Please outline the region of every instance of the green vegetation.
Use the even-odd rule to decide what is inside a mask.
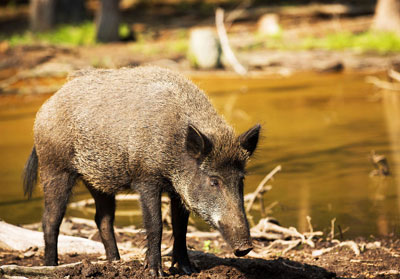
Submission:
[[[262,39],[262,43],[256,43],[251,47],[254,48],[266,47],[270,49],[279,49],[293,50],[314,49],[337,50],[350,50],[362,52],[372,51],[376,51],[383,54],[386,53],[400,51],[400,37],[394,33],[386,32],[379,32],[369,31],[355,34],[347,31],[345,32],[332,33],[322,37],[317,37],[311,36],[293,41],[284,37],[284,35],[264,38]]]
[[[315,49],[338,50],[350,50],[362,52],[375,51],[382,54],[400,51],[400,36],[394,33],[368,31],[360,33],[352,33],[347,31],[328,34],[322,37],[311,36],[296,39],[285,36],[285,32],[283,31],[276,35],[267,37],[256,35],[256,42],[251,45],[245,46],[242,50],[248,51],[266,48],[271,49],[294,50]],[[40,33],[35,33],[27,31],[21,34],[15,34],[10,36],[0,35],[0,40],[7,40],[11,46],[19,45],[48,44],[74,46],[92,45],[96,44],[95,35],[95,26],[93,22],[86,22],[79,25],[62,25],[51,31]],[[144,33],[136,34],[137,40],[132,46],[132,51],[146,55],[173,54],[180,54],[185,55],[188,50],[188,31],[185,29],[179,29],[171,34],[169,38],[165,38],[160,41],[156,41],[157,32],[151,30]],[[129,37],[131,31],[129,25],[125,24],[121,24],[119,32],[121,38],[125,38]]]
[[[137,34],[137,40],[135,44],[132,44],[131,50],[135,53],[140,53],[146,55],[174,54],[178,54],[185,55],[188,50],[188,35],[187,30],[183,29],[179,29],[172,34],[167,38],[163,39],[160,41],[155,40],[156,35],[152,31],[148,31],[145,33],[141,33]]]
[[[9,37],[0,37],[0,40],[7,40],[11,46],[20,45],[28,45],[38,43],[43,43],[59,45],[68,45],[73,46],[90,45],[95,44],[95,25],[91,22],[87,22],[79,25],[62,25],[51,31],[40,33],[35,33],[27,31],[22,34],[16,34]]]
[[[210,240],[205,240],[203,243],[203,251],[209,253],[219,253],[220,251],[220,249],[216,247],[215,248],[212,244],[212,241]]]

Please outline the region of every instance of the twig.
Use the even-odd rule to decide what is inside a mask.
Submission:
[[[95,203],[94,199],[90,198],[88,199],[82,200],[74,202],[69,203],[69,207],[76,208],[78,208],[90,206],[95,204]],[[139,201],[140,199],[140,195],[138,194],[119,194],[121,195],[116,195],[116,200],[119,201]],[[163,203],[168,203],[169,201],[168,197],[164,197],[164,196],[161,198]]]
[[[370,83],[374,85],[379,88],[389,90],[396,91],[400,91],[400,84],[393,83],[385,81],[373,76],[370,76],[366,78],[366,82]]]
[[[302,240],[295,240],[297,241],[292,241],[294,242],[282,251],[282,254],[286,254],[289,251],[293,249],[302,243]]]
[[[332,251],[333,250],[340,247],[347,246],[352,249],[356,256],[360,255],[360,250],[357,244],[353,241],[346,241],[344,242],[340,242],[336,245],[332,247],[322,249],[313,251],[312,254],[313,257],[317,257]]]
[[[311,217],[310,216],[306,216],[307,224],[308,222],[309,232],[312,233],[313,233],[313,227],[311,223]]]
[[[331,230],[329,236],[330,239],[333,240],[335,235],[334,233],[334,229],[336,218],[333,218],[331,221]]]
[[[389,77],[390,77],[395,80],[399,82],[400,82],[400,72],[398,72],[392,69],[391,68],[388,72]]]
[[[299,267],[293,266],[288,264],[283,261],[282,260],[282,264],[286,266],[287,267],[294,269],[301,270],[303,269],[303,267]]]
[[[219,7],[216,11],[216,25],[217,31],[221,45],[222,50],[225,55],[226,58],[229,63],[233,68],[235,72],[241,75],[243,75],[247,74],[247,70],[240,64],[233,52],[229,44],[229,42],[228,38],[224,24],[224,10],[220,8]]]
[[[267,174],[257,187],[255,191],[252,194],[252,196],[248,203],[246,207],[246,212],[248,213],[251,209],[254,203],[254,202],[258,196],[262,191],[264,189],[264,185],[279,171],[282,169],[280,165],[276,166],[271,172]]]
[[[240,1],[240,4],[232,11],[228,13],[225,21],[228,26],[229,28],[233,22],[234,21],[240,17],[246,10],[246,9],[252,5],[253,1],[254,0],[243,0],[245,1]]]

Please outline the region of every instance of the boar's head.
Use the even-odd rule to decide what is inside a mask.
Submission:
[[[236,256],[245,256],[252,248],[248,222],[244,211],[243,183],[245,175],[245,166],[247,161],[255,150],[258,140],[261,126],[257,125],[252,128],[238,137],[234,137],[233,132],[228,132],[207,136],[193,126],[189,124],[186,141],[187,156],[186,163],[187,167],[191,172],[189,182],[183,193],[182,197],[187,206],[212,226],[220,231],[223,237],[232,248]]]

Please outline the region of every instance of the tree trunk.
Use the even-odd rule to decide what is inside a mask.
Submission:
[[[374,20],[373,25],[373,29],[381,31],[391,31],[400,34],[400,0],[378,0],[375,10]]]
[[[56,0],[31,0],[30,5],[30,28],[34,31],[45,31],[49,30],[54,26],[55,20],[55,13],[54,15],[55,10]]]
[[[101,4],[100,9],[97,14],[97,32],[96,37],[99,42],[111,42],[119,40],[119,25],[120,19],[119,4],[119,0],[101,0]]]
[[[67,23],[77,23],[85,20],[86,12],[84,0],[31,0],[30,5],[30,26],[33,31],[47,31],[53,28],[56,24]]]
[[[77,23],[81,22],[85,19],[86,15],[85,0],[56,0],[56,4],[55,8],[56,14],[55,20],[55,24],[66,23]]]

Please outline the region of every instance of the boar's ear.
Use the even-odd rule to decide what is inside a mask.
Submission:
[[[198,159],[205,156],[210,152],[212,148],[212,144],[210,140],[196,128],[193,125],[189,124],[188,129],[188,131],[186,141],[186,146],[187,150],[192,157]]]
[[[246,132],[240,135],[239,138],[239,142],[242,148],[243,148],[251,155],[252,155],[256,148],[258,142],[261,125],[257,124]]]

